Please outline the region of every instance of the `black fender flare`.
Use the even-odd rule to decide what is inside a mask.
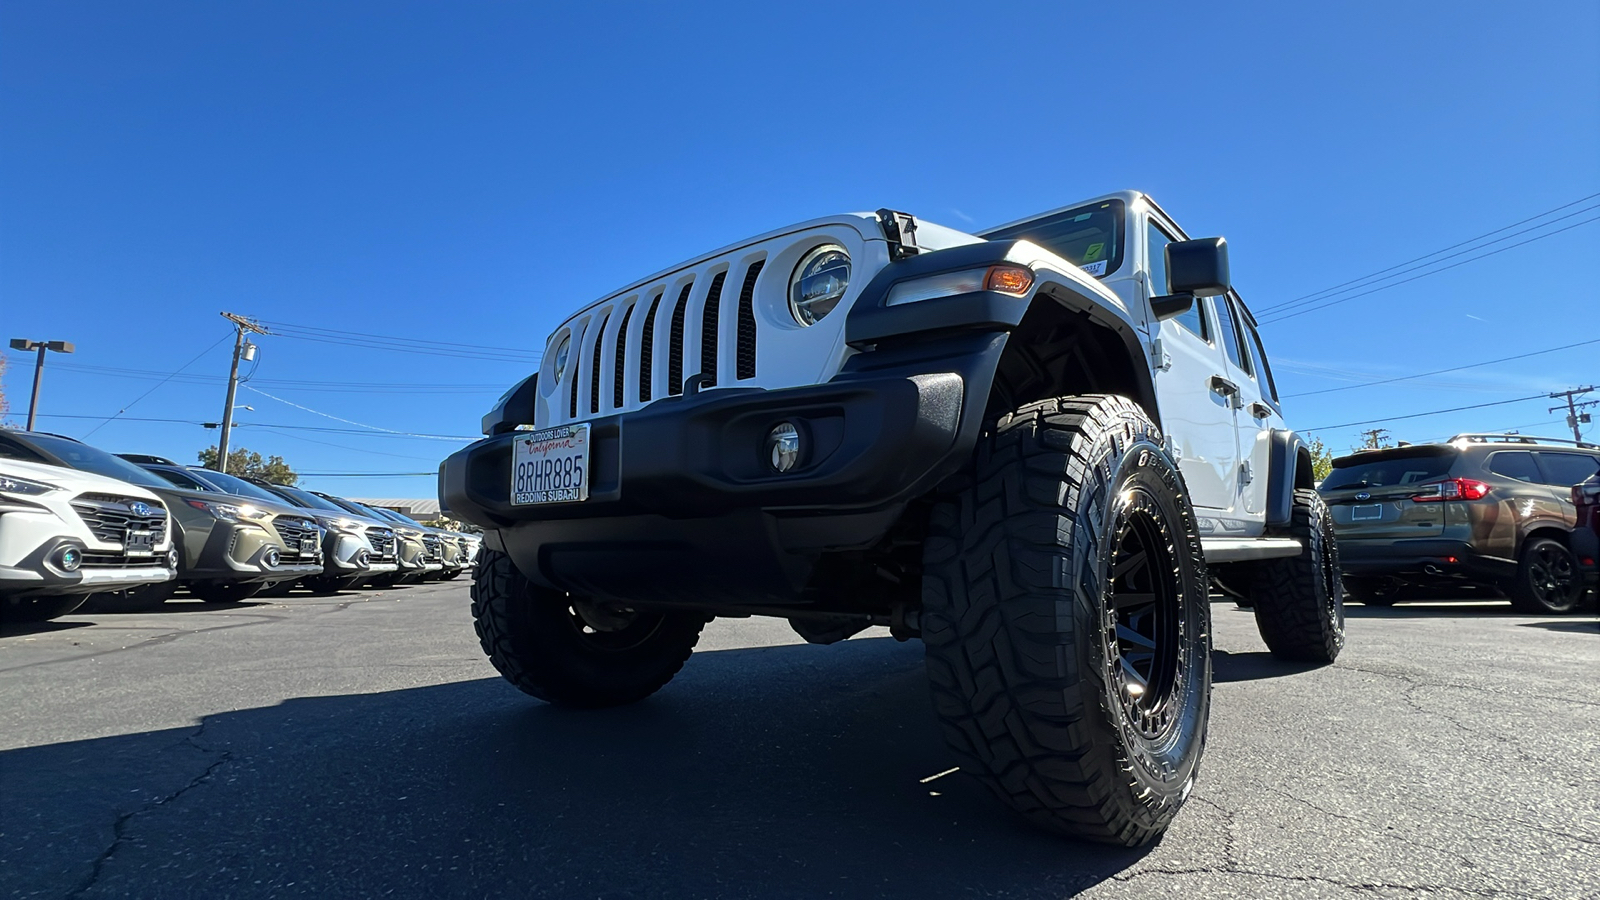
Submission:
[[[1291,522],[1295,490],[1315,488],[1312,457],[1309,448],[1296,433],[1288,429],[1273,429],[1270,437],[1268,487],[1266,507],[1266,526],[1269,533],[1277,532],[1287,528]]]

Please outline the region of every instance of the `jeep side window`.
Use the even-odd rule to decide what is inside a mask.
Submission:
[[[1149,287],[1151,297],[1164,295],[1170,292],[1166,263],[1165,247],[1173,239],[1162,231],[1152,220],[1147,225],[1147,244]],[[1186,312],[1170,319],[1209,343],[1210,338],[1198,299]]]
[[[1221,339],[1230,361],[1238,368],[1248,373],[1249,369],[1243,360],[1242,351],[1237,324],[1232,313],[1228,298],[1224,296],[1213,297]]]
[[[1491,454],[1489,461],[1489,472],[1502,476],[1530,483],[1537,483],[1541,481],[1541,476],[1531,453],[1527,451],[1502,451]]]
[[[1246,327],[1249,333],[1250,344],[1254,351],[1254,359],[1260,372],[1264,377],[1264,381],[1272,399],[1275,403],[1280,402],[1275,384],[1259,333],[1255,327],[1246,321]]]
[[[1538,479],[1544,484],[1562,487],[1570,487],[1583,481],[1600,472],[1600,457],[1580,453],[1540,451],[1538,455],[1538,461],[1545,477]]]

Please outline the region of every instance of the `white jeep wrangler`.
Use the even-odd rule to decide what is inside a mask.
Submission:
[[[1211,678],[1208,597],[1213,581],[1251,602],[1266,644],[1283,658],[1330,662],[1344,643],[1340,569],[1330,520],[1313,487],[1310,453],[1283,424],[1267,360],[1250,315],[1231,286],[1224,240],[1192,240],[1146,195],[1124,191],[972,236],[889,210],[821,219],[762,235],[638,281],[576,312],[549,339],[540,372],[511,388],[484,420],[485,439],[449,457],[439,471],[444,506],[486,530],[472,594],[478,635],[495,666],[514,686],[551,703],[594,708],[639,700],[663,686],[686,660],[711,616],[781,615],[810,642],[836,642],[874,623],[923,641],[936,707],[961,766],[1030,820],[1079,837],[1135,845],[1161,833],[1191,790],[1206,736]]]

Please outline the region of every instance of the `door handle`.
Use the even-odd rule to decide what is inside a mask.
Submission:
[[[1271,408],[1260,402],[1255,402],[1251,404],[1251,412],[1253,417],[1257,419],[1265,419],[1270,417],[1274,411]]]
[[[1237,396],[1239,393],[1239,387],[1235,383],[1220,375],[1213,375],[1210,379],[1209,385],[1211,390],[1216,393],[1227,396]]]

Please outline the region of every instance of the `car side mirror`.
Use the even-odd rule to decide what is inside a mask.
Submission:
[[[1191,308],[1195,300],[1195,295],[1191,293],[1183,293],[1150,298],[1150,303],[1154,317],[1158,320],[1165,320],[1183,314]]]
[[[1170,292],[1174,295],[1191,294],[1197,298],[1225,294],[1231,287],[1227,245],[1224,238],[1218,237],[1167,243],[1165,250]]]

